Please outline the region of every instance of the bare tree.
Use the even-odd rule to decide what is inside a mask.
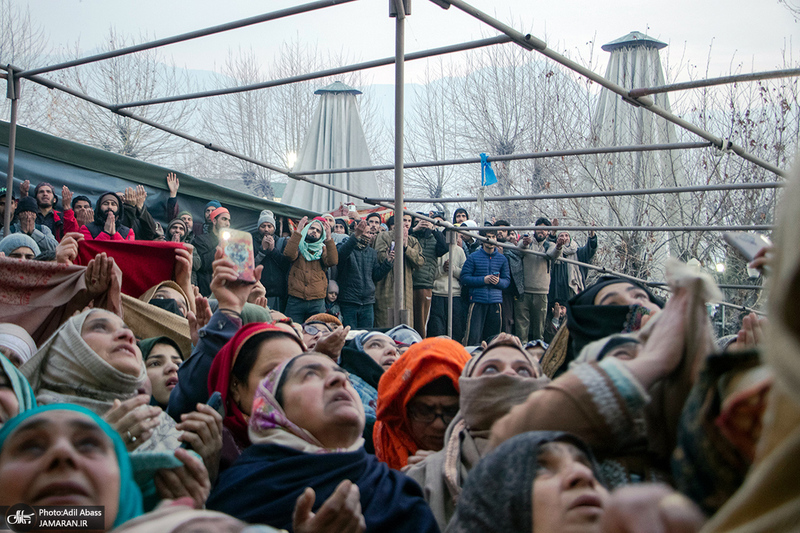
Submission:
[[[32,68],[39,65],[46,56],[47,44],[43,29],[32,21],[28,6],[23,9],[10,0],[0,0],[0,64],[4,66],[9,64],[21,68]],[[44,89],[35,84],[23,81],[22,85],[23,89],[19,102],[19,122],[35,128],[40,124],[45,114],[43,109]],[[4,98],[0,106],[0,115],[3,119],[8,120],[10,111],[10,101]]]
[[[49,108],[49,122],[46,129],[58,136],[101,148],[105,150],[156,163],[166,163],[186,149],[186,142],[174,136],[63,93],[54,93]],[[117,104],[182,93],[192,89],[187,73],[166,62],[158,49],[118,57],[61,71],[56,76],[59,82],[110,103]],[[133,110],[136,114],[179,130],[185,129],[191,124],[192,114],[197,105],[193,100],[145,107]],[[112,50],[131,45],[135,41],[117,33],[112,27],[101,50]],[[70,55],[81,56],[80,48],[77,44]]]

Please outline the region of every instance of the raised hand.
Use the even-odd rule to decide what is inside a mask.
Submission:
[[[173,198],[177,196],[177,192],[179,188],[179,180],[176,174],[171,172],[166,176],[168,188],[170,193],[169,197]]]

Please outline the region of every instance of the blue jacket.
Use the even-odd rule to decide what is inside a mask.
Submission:
[[[394,265],[388,261],[379,262],[376,251],[372,247],[367,247],[361,250],[357,249],[358,239],[351,235],[342,243],[337,245],[339,256],[337,281],[339,285],[339,291],[338,302],[365,305],[375,304],[375,283],[385,278]]]
[[[180,414],[196,411],[196,403],[205,403],[209,400],[208,383],[208,378],[214,358],[221,349],[236,333],[242,325],[240,321],[231,319],[218,309],[212,316],[207,325],[199,331],[199,340],[190,357],[178,369],[178,383],[171,393],[166,413],[180,423]]]
[[[502,303],[502,290],[507,288],[510,284],[510,273],[507,258],[496,250],[490,255],[481,247],[468,257],[462,268],[460,280],[461,284],[470,288],[470,303]],[[500,282],[496,285],[490,285],[485,282],[484,277],[496,272],[500,272]]]

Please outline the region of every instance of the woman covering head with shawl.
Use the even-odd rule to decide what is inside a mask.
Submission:
[[[644,287],[635,282],[614,276],[607,275],[599,278],[593,285],[571,299],[567,303],[567,323],[574,352],[577,356],[587,343],[613,334],[637,331],[641,326],[643,316],[653,314],[663,307],[664,303]],[[597,310],[602,305],[602,311]]]
[[[106,531],[142,514],[142,495],[133,478],[131,463],[124,442],[113,428],[91,410],[81,406],[70,404],[54,404],[31,409],[10,420],[0,431],[0,485],[4,486],[0,494],[0,505],[9,506],[19,503],[31,505],[47,505],[48,489],[60,482],[59,498],[62,503],[71,498],[80,505],[104,506],[106,514]],[[72,453],[72,457],[82,457],[71,466],[75,471],[70,487],[63,487],[63,473],[51,466],[54,454]],[[77,449],[53,451],[61,436],[76,437],[82,442],[91,440],[95,450],[90,458],[84,458]],[[27,457],[20,462],[19,453],[33,437],[40,450],[39,459],[33,461]],[[25,494],[32,498],[25,502]]]
[[[240,328],[231,340],[226,343],[214,359],[208,377],[208,393],[220,392],[225,410],[224,426],[230,431],[239,448],[244,448],[250,444],[247,427],[254,396],[259,382],[271,371],[287,359],[304,351],[301,341],[295,336],[274,325],[261,323],[251,323]]]
[[[310,223],[305,225],[301,231],[301,239],[299,245],[299,251],[307,261],[315,261],[321,259],[324,242],[325,232],[323,223],[324,219],[320,217],[315,217]],[[316,224],[319,228],[320,236],[315,239],[311,239],[308,235],[309,229]]]
[[[19,414],[36,407],[36,400],[32,390],[27,380],[17,368],[5,357],[0,354],[0,366],[2,369],[0,372],[0,427],[10,419]]]
[[[486,456],[472,471],[465,485],[455,513],[447,528],[447,533],[497,532],[510,533],[555,533],[568,530],[597,531],[609,494],[598,480],[598,472],[590,449],[583,441],[565,432],[534,431],[514,437]]]
[[[409,406],[417,396],[430,395],[436,397],[455,394],[457,406],[458,380],[464,367],[470,358],[464,347],[451,339],[433,338],[415,344],[384,373],[379,382],[377,418],[374,433],[376,456],[393,468],[398,469],[406,466],[409,457],[421,449],[432,449],[429,442],[423,442],[409,413]],[[444,430],[450,421],[441,405],[425,408],[435,415],[433,421],[428,421],[429,441],[433,441],[434,433],[441,433],[438,450],[443,443]],[[443,425],[440,432],[435,432],[436,425]],[[438,407],[441,412],[433,412]]]
[[[410,468],[407,474],[421,485],[440,528],[444,529],[455,511],[455,506],[469,473],[486,453],[492,424],[506,413],[515,405],[522,403],[533,392],[542,388],[550,382],[549,378],[542,376],[538,361],[510,339],[494,341],[479,355],[472,358],[465,367],[460,378],[459,412],[447,428],[444,448]]]
[[[312,510],[316,512],[343,480],[350,480],[359,487],[361,508],[367,531],[378,532],[406,531],[411,532],[438,531],[437,527],[418,486],[404,475],[390,469],[365,451],[361,435],[364,425],[364,415],[361,403],[344,370],[324,354],[308,353],[293,358],[276,368],[258,387],[249,424],[250,446],[233,466],[224,472],[208,501],[209,508],[224,512],[246,522],[262,523],[281,528],[290,528],[292,521],[292,511],[299,496],[310,486],[316,493],[316,502]]]
[[[84,406],[102,417],[112,408],[116,399],[123,402],[143,392],[147,376],[141,353],[131,332],[118,316],[107,311],[90,309],[70,318],[46,341],[35,355],[20,369],[30,383],[39,404],[71,403]],[[158,423],[147,440],[136,448],[137,453],[148,451],[172,451],[178,448],[181,442],[173,420],[162,412],[157,416]],[[127,431],[132,443],[136,441],[136,436]]]

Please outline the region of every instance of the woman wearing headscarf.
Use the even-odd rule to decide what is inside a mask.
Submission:
[[[345,345],[341,352],[339,364],[350,373],[351,383],[361,398],[365,413],[366,421],[364,433],[365,443],[365,449],[370,453],[374,453],[373,432],[376,419],[376,413],[378,394],[377,390],[380,379],[386,370],[397,360],[398,354],[395,342],[386,334],[379,332],[364,332],[355,337],[352,342]]]
[[[226,413],[222,423],[233,440],[224,443],[223,456],[223,469],[232,463],[240,453],[251,444],[248,434],[248,420],[251,416],[253,400],[259,383],[274,369],[286,360],[303,352],[305,348],[299,338],[274,325],[261,323],[251,323],[240,328],[230,341],[223,346],[212,362],[207,381],[209,395],[216,391],[221,394]]]
[[[15,324],[6,323],[0,325],[0,352],[8,358],[16,367],[20,367],[23,363],[30,359],[37,350],[35,342],[25,329]]]
[[[650,315],[655,315],[665,304],[645,287],[635,282],[612,275],[606,275],[599,278],[594,284],[572,298],[567,303],[567,325],[559,329],[542,360],[543,369],[548,376],[556,377],[566,371],[569,365],[588,343],[614,334],[637,331],[645,324]]]
[[[330,235],[330,227],[325,219],[318,217],[308,223],[308,217],[303,217],[287,243],[283,253],[292,263],[288,276],[288,300],[285,312],[295,323],[303,323],[309,316],[324,312],[324,302],[328,284],[326,269],[338,264],[338,252],[335,244]]]
[[[163,409],[167,407],[170,394],[178,382],[177,371],[183,361],[183,356],[179,345],[168,336],[146,338],[138,342],[142,355],[150,384],[151,396],[151,405],[157,405]]]
[[[174,281],[166,280],[151,287],[138,298],[134,298],[125,294],[121,295],[126,323],[134,332],[137,338],[148,338],[165,336],[169,337],[178,344],[182,353],[190,354],[192,350],[191,332],[187,318],[189,312],[195,312],[195,305],[194,298],[189,298],[187,294],[188,287],[180,285]],[[179,252],[185,255],[189,253],[184,250]]]
[[[599,532],[601,519],[609,496],[608,492],[599,480],[600,476],[591,451],[579,438],[563,432],[534,431],[519,435],[508,441],[481,460],[471,473],[465,484],[454,515],[447,528],[447,533],[496,532],[511,533],[556,533],[563,531]]]
[[[714,351],[705,302],[719,298],[718,290],[711,279],[679,263],[668,263],[667,270],[673,296],[662,311],[636,333],[612,336],[587,345],[567,372],[514,408],[492,427],[492,444],[496,445],[518,433],[534,430],[568,431],[585,440],[600,458],[605,480],[611,487],[641,481],[671,480],[669,461],[676,444],[680,415],[706,357]],[[627,290],[623,284],[613,288]]]
[[[0,427],[15,416],[36,407],[36,400],[32,390],[27,380],[17,368],[5,357],[0,354]]]
[[[453,514],[464,484],[470,472],[486,453],[492,424],[506,413],[515,405],[522,403],[533,392],[542,388],[551,380],[542,375],[538,362],[515,342],[508,338],[492,342],[481,354],[470,359],[460,376],[459,412],[447,428],[444,448],[408,469],[407,475],[419,483],[441,529],[444,530]]]
[[[459,377],[470,357],[462,345],[450,339],[431,338],[414,345],[396,361],[380,379],[378,393],[377,419],[373,436],[377,457],[393,468],[400,469],[406,466],[410,457],[420,451],[437,451],[442,449],[446,428],[458,410]]]
[[[344,370],[325,355],[310,353],[295,357],[276,369],[259,385],[249,423],[250,439],[253,443],[232,467],[222,475],[208,502],[208,507],[252,523],[263,523],[282,528],[291,528],[293,508],[301,495],[317,495],[312,511],[316,512],[344,480],[351,480],[358,488],[361,510],[368,532],[420,532],[439,531],[417,484],[377,460],[363,449],[364,415],[362,405]]]
[[[131,463],[124,442],[113,428],[91,410],[81,406],[69,404],[54,404],[30,409],[6,423],[0,431],[0,485],[4,486],[0,494],[0,506],[10,506],[20,503],[31,505],[65,505],[102,506],[105,514],[102,531],[106,531],[142,514],[142,495],[133,478]],[[37,446],[37,453],[33,459],[26,453],[31,445]],[[53,462],[62,462],[69,465],[61,468],[53,468]],[[71,475],[65,480],[65,467]],[[85,452],[89,445],[93,453]]]

